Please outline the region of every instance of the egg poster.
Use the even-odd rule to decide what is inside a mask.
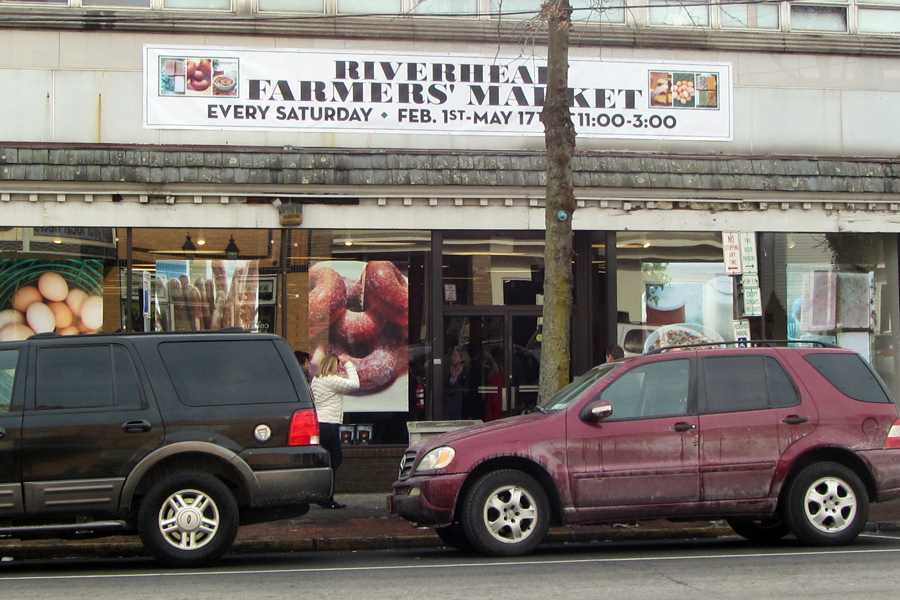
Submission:
[[[103,261],[90,259],[84,260],[41,261],[37,260],[0,260],[0,341],[24,340],[35,334],[55,332],[60,335],[69,335],[100,332],[103,322],[103,308],[102,285],[104,270]]]

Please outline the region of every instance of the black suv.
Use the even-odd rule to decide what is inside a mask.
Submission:
[[[307,512],[311,503],[328,499],[333,484],[328,455],[318,444],[318,422],[305,379],[285,339],[272,335],[223,331],[185,334],[114,334],[62,337],[51,334],[35,335],[26,341],[0,343],[0,537],[32,538],[110,535],[136,531],[149,551],[164,564],[184,567],[209,563],[221,557],[234,541],[239,525],[299,516]]]

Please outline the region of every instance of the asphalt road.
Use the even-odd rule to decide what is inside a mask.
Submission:
[[[739,538],[602,543],[545,546],[531,556],[509,559],[474,558],[443,548],[348,552],[302,552],[293,554],[228,556],[213,569],[189,571],[163,569],[149,559],[59,559],[51,561],[13,561],[0,564],[0,588],[4,600],[110,600],[157,599],[175,600],[350,599],[465,599],[510,598],[523,599],[574,598],[684,599],[718,598],[886,598],[896,596],[900,549],[900,534],[865,534],[850,546],[827,549],[807,548],[792,540],[767,548],[755,547]]]

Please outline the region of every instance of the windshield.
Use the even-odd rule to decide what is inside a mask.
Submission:
[[[576,379],[557,393],[548,399],[539,403],[538,407],[545,411],[558,411],[563,410],[580,397],[584,391],[592,387],[599,381],[605,377],[614,370],[618,363],[605,363],[592,369],[582,376]]]

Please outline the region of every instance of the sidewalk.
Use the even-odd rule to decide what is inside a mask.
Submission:
[[[242,527],[230,553],[268,553],[322,550],[360,550],[411,547],[434,547],[443,545],[431,528],[419,528],[386,511],[386,494],[351,494],[339,496],[339,501],[348,505],[346,509],[326,510],[314,505],[308,514],[299,518]],[[702,521],[673,523],[664,519],[636,523],[552,528],[545,540],[551,543],[673,538],[697,538],[735,535],[724,521]],[[148,556],[136,535],[72,541],[40,540],[23,542],[18,540],[0,539],[0,555],[3,559],[24,560],[77,557],[94,558]],[[900,500],[871,505],[867,531],[900,531]]]

